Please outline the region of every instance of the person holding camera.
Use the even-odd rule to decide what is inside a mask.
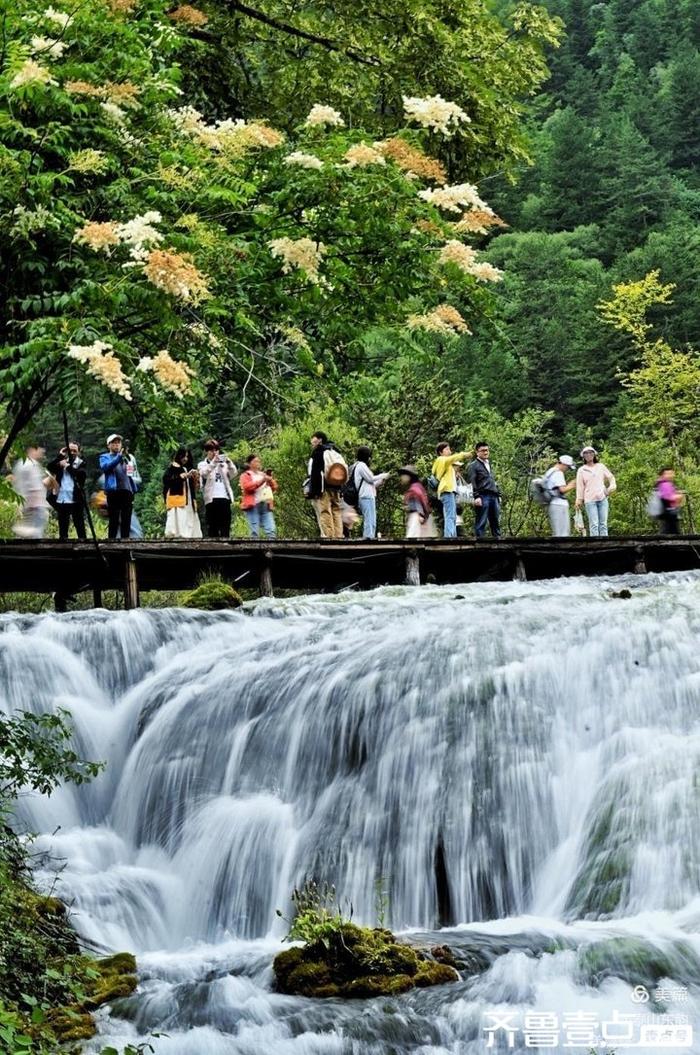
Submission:
[[[123,438],[118,434],[111,434],[107,439],[107,451],[99,455],[99,464],[104,477],[104,488],[107,502],[108,522],[108,539],[115,540],[119,532],[121,539],[129,539],[131,531],[131,520],[134,496],[137,486],[134,479],[135,460],[123,450]]]
[[[199,479],[198,471],[193,468],[191,451],[181,446],[173,455],[171,463],[163,476],[163,496],[167,512],[165,530],[165,538],[202,538],[202,532],[198,514],[196,496]]]
[[[258,538],[262,533],[267,538],[276,538],[276,528],[273,511],[274,493],[278,486],[271,470],[263,470],[260,457],[251,453],[245,460],[245,469],[240,478],[240,484],[242,496],[241,505],[247,521],[251,537]]]
[[[85,498],[86,469],[80,446],[75,442],[69,442],[68,447],[61,448],[58,457],[48,464],[47,471],[55,478],[57,489],[49,499],[57,513],[60,541],[67,541],[71,518],[72,519],[78,539],[86,539],[84,514]]]
[[[228,538],[230,534],[233,491],[231,482],[238,474],[238,469],[222,450],[219,441],[210,438],[204,443],[205,459],[199,463],[198,469],[205,507],[207,538]]]

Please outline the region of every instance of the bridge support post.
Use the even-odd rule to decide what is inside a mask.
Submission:
[[[93,587],[92,594],[93,592],[93,607],[98,608],[103,607],[102,591],[100,587]]]
[[[647,574],[647,567],[645,557],[644,548],[638,545],[635,549],[635,560],[633,570],[635,574]]]
[[[415,550],[405,557],[405,585],[418,586],[421,584],[420,573],[420,558]]]
[[[261,567],[259,577],[259,595],[265,597],[274,597],[272,578],[272,552],[266,551],[264,557],[264,561]]]
[[[57,613],[64,613],[68,611],[68,596],[60,591],[56,591],[53,596],[54,606],[54,611]]]
[[[131,553],[130,553],[125,565],[124,574],[124,584],[125,608],[129,610],[138,608],[140,603],[137,570],[137,564]]]

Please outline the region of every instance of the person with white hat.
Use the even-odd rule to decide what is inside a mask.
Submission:
[[[116,539],[118,531],[122,539],[128,539],[130,535],[133,501],[136,488],[133,478],[133,468],[128,456],[123,449],[123,440],[120,434],[112,434],[107,437],[107,452],[100,454],[99,461],[100,468],[104,476],[104,488],[107,502],[108,520],[108,538]]]
[[[597,452],[593,446],[587,445],[580,451],[584,464],[578,469],[576,477],[576,496],[575,509],[580,509],[581,505],[585,505],[590,537],[608,536],[608,496],[616,490],[615,478],[608,468],[599,460]]]
[[[567,454],[559,456],[557,462],[547,471],[542,479],[542,486],[549,492],[550,498],[547,506],[552,536],[557,537],[566,537],[570,535],[570,514],[568,501],[564,496],[576,486],[575,479],[567,483],[565,473],[573,469],[575,465],[573,458]]]

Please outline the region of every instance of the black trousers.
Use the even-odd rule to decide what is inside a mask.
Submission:
[[[659,519],[660,523],[660,534],[680,534],[680,516],[678,511],[674,509],[666,509]]]
[[[118,530],[122,539],[128,539],[130,535],[130,526],[133,503],[133,492],[121,489],[106,492],[108,516],[108,539],[116,539]]]
[[[231,518],[231,503],[229,499],[225,498],[215,498],[205,505],[205,513],[207,533],[207,537],[214,538],[227,538],[230,536]]]
[[[76,534],[79,539],[86,539],[86,534],[84,516],[84,512],[82,503],[75,502],[71,503],[57,503],[55,507],[58,519],[59,535],[59,541],[67,540],[71,518],[75,527]]]

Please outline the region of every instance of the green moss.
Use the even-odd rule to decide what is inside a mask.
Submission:
[[[315,995],[318,988],[324,988],[333,984],[330,968],[327,964],[320,962],[305,962],[300,964],[287,975],[287,983],[288,991],[301,995],[311,996]]]
[[[417,986],[424,987],[458,980],[459,975],[453,967],[428,958],[416,948],[397,942],[389,930],[364,928],[345,923],[337,932],[326,939],[283,951],[276,957],[273,965],[277,989],[284,993],[316,997],[338,996],[352,998],[366,998],[399,994]]]
[[[663,951],[651,942],[632,936],[620,936],[583,947],[579,950],[577,968],[582,981],[586,984],[600,985],[608,976],[620,978],[632,985],[655,986],[660,979],[677,977],[700,980],[700,962],[690,946],[684,942],[677,942]]]
[[[121,952],[97,960],[94,965],[99,972],[104,976],[117,974],[124,975],[132,975],[136,973],[136,960],[133,954],[126,952]]]
[[[59,1043],[64,1044],[74,1041],[88,1040],[98,1032],[92,1016],[89,1012],[81,1012],[67,1007],[50,1010],[47,1015],[47,1021]]]
[[[458,976],[457,972],[454,967],[447,964],[430,961],[425,961],[420,964],[419,969],[414,981],[416,986],[420,988],[443,984],[456,980]]]
[[[221,581],[211,580],[204,583],[186,595],[183,601],[183,607],[204,610],[217,610],[232,609],[240,607],[242,603],[242,599],[239,593],[228,584]]]
[[[53,1009],[47,1016],[49,1024],[60,1043],[90,1038],[96,1031],[91,1012],[103,1005],[128,996],[136,989],[138,982],[135,957],[129,953],[118,953],[99,960],[93,960],[83,956],[85,974],[84,993],[75,1002]]]
[[[343,990],[342,995],[347,997],[366,998],[399,994],[405,992],[414,987],[414,980],[411,976],[403,974],[395,975],[381,975],[362,977],[347,983]]]
[[[304,961],[304,950],[300,947],[294,946],[279,953],[276,957],[274,963],[274,969],[276,978],[280,987],[285,987],[281,990],[286,992],[286,986],[290,975],[294,968]]]

